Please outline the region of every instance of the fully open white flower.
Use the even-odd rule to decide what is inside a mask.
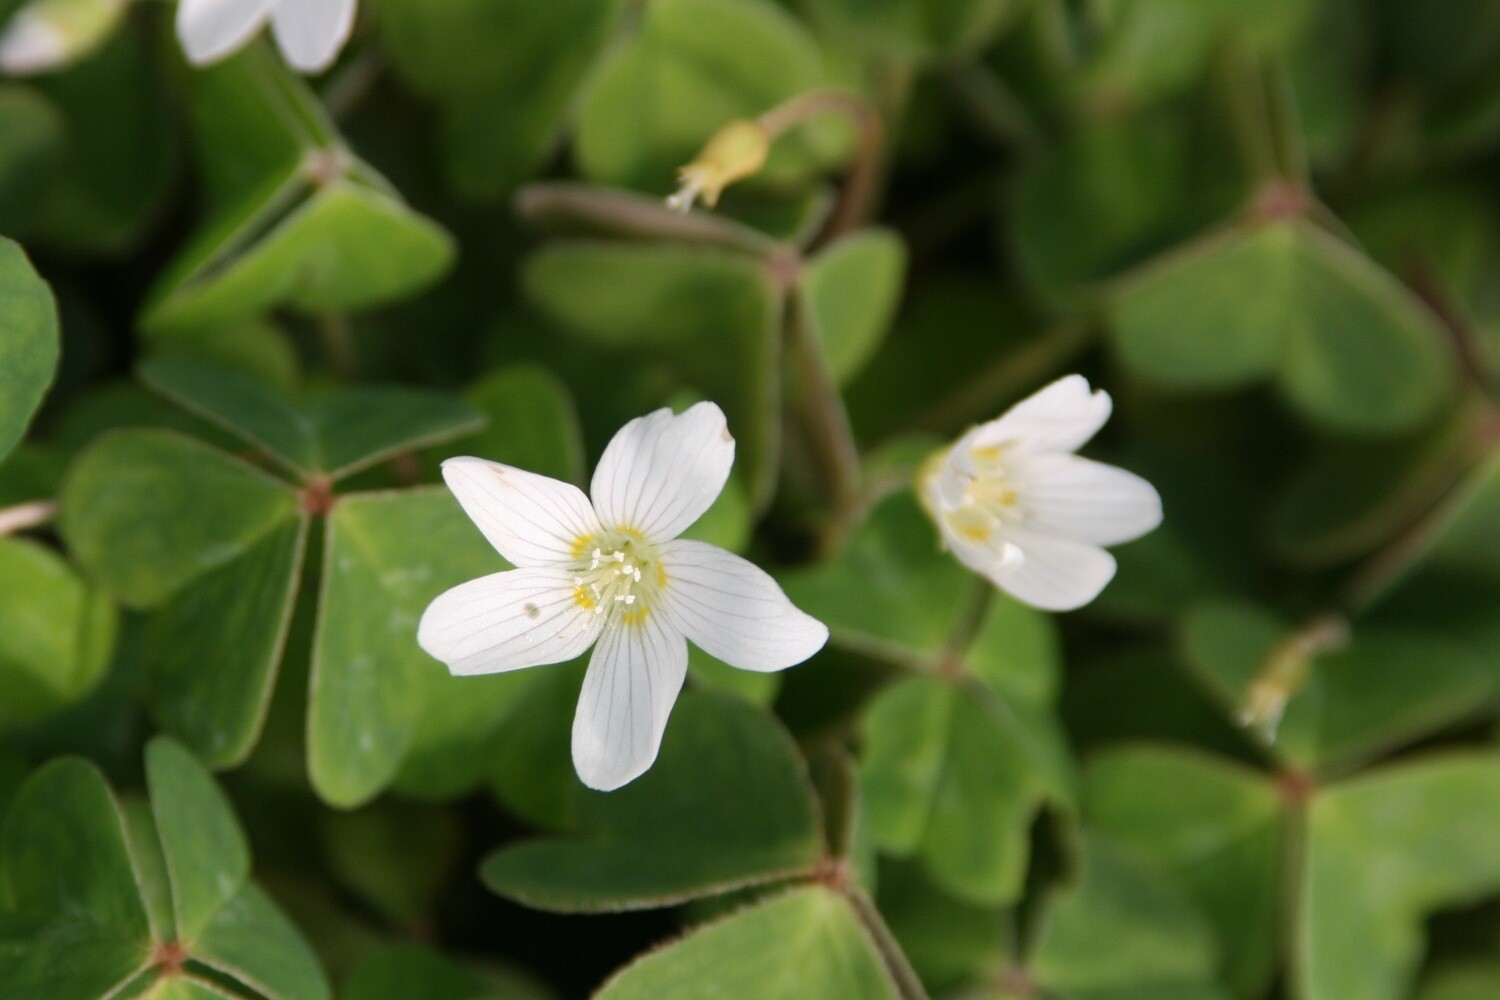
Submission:
[[[1092,391],[1083,376],[1071,375],[1051,384],[992,421],[973,428],[923,470],[921,498],[937,522],[945,543],[960,561],[1018,599],[1044,610],[1072,610],[1094,599],[1115,574],[1116,562],[1103,547],[1129,541],[1152,531],[1163,519],[1159,494],[1148,482],[1129,472],[1072,454],[1096,434],[1110,416],[1113,402],[1105,391]]]
[[[237,51],[269,22],[281,51],[289,64],[303,73],[319,73],[330,65],[349,38],[355,18],[357,0],[180,0],[177,17],[177,32],[190,61],[197,66],[211,64]]]
[[[444,478],[469,516],[500,553],[518,568],[460,585],[437,598],[422,617],[417,636],[422,647],[458,675],[485,674],[571,660],[597,642],[585,678],[573,726],[572,753],[578,775],[589,787],[612,791],[643,773],[655,761],[669,714],[686,676],[689,640],[726,664],[752,671],[778,671],[806,660],[827,642],[827,627],[795,608],[769,574],[737,556],[709,544],[676,538],[709,508],[727,481],[736,448],[719,407],[701,402],[676,417],[666,408],[627,423],[608,445],[593,475],[592,502],[575,486],[512,467],[471,457],[449,459],[443,466]]]

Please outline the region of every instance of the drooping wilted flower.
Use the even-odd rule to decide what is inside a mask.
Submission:
[[[331,64],[348,39],[354,23],[357,0],[181,0],[178,8],[177,32],[190,61],[196,65],[209,65],[237,51],[269,22],[279,48],[290,65],[304,73],[321,72]]]
[[[711,544],[676,538],[711,506],[727,480],[736,449],[720,408],[701,402],[676,417],[666,408],[625,424],[605,450],[592,480],[592,501],[573,485],[479,458],[452,458],[443,464],[444,477],[466,512],[500,553],[518,568],[462,584],[437,598],[422,617],[417,638],[424,649],[459,675],[485,674],[571,660],[597,642],[586,675],[573,726],[572,754],[580,778],[592,788],[612,791],[646,771],[656,757],[671,708],[686,677],[688,639],[730,666],[756,671],[778,671],[808,659],[827,641],[826,626],[795,608],[768,573]]]
[[[962,563],[1022,601],[1045,610],[1070,610],[1091,602],[1115,575],[1116,561],[1103,547],[1136,539],[1157,527],[1163,518],[1160,497],[1149,483],[1130,472],[1073,454],[1099,431],[1111,413],[1112,401],[1105,391],[1091,391],[1085,378],[1073,374],[1047,386],[994,420],[971,429],[924,468],[920,486],[923,502],[937,523],[945,543]]]

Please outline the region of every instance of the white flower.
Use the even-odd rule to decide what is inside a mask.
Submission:
[[[237,51],[270,21],[278,45],[288,63],[301,72],[318,73],[330,66],[351,34],[358,0],[180,0],[177,17],[177,32],[190,61],[199,66],[211,64]]]
[[[92,53],[107,41],[123,16],[128,0],[33,0],[17,11],[0,34],[0,73],[16,76],[36,75],[57,70]]]
[[[804,661],[824,645],[829,633],[823,624],[795,608],[772,578],[750,562],[709,544],[676,538],[706,511],[724,487],[736,450],[720,408],[701,402],[676,417],[666,408],[627,423],[608,445],[593,475],[593,503],[575,486],[511,467],[467,456],[443,463],[444,478],[469,516],[500,553],[518,568],[459,585],[434,600],[417,629],[420,645],[457,675],[485,674],[575,659],[596,642],[572,726],[572,755],[579,777],[592,788],[612,791],[645,772],[656,758],[669,713],[685,680],[689,640],[732,667],[774,672]]]
[[[962,563],[1022,601],[1045,610],[1070,610],[1091,602],[1114,576],[1117,563],[1103,547],[1130,541],[1155,529],[1163,519],[1159,494],[1148,482],[1131,473],[1072,454],[1096,434],[1111,414],[1112,400],[1103,390],[1092,392],[1085,378],[1073,374],[1049,385],[993,421],[972,428],[923,472],[921,498],[939,526],[944,541]]]

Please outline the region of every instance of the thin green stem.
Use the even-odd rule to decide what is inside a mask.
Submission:
[[[843,893],[874,944],[894,982],[902,1000],[929,1000],[927,991],[873,902],[861,887],[852,884],[844,888]]]
[[[567,233],[581,232],[624,238],[684,242],[735,250],[757,257],[768,258],[782,249],[781,244],[748,226],[706,212],[680,213],[667,208],[659,199],[577,183],[543,182],[520,189],[514,202],[518,216],[538,228]]]
[[[823,533],[822,548],[825,554],[838,549],[863,508],[863,489],[860,456],[844,401],[830,371],[812,325],[804,314],[804,303],[794,290],[787,298],[785,325],[790,358],[795,370],[797,390],[793,400],[794,412],[806,436],[808,448],[823,481],[832,513]]]
[[[994,586],[986,579],[976,576],[972,582],[969,601],[962,614],[955,622],[936,664],[935,672],[941,676],[954,679],[963,676],[965,656],[984,623],[990,609],[994,593]]]

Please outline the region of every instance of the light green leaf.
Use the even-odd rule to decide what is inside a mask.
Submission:
[[[516,688],[530,680],[525,674],[455,679],[416,645],[417,621],[432,599],[456,584],[508,568],[474,527],[445,488],[343,496],[329,518],[317,633],[314,640],[308,728],[309,769],[316,791],[331,804],[347,807],[365,802],[391,782],[412,744],[420,738],[428,755],[437,754],[443,745],[471,750],[499,724]],[[483,762],[459,753],[455,762],[466,776],[452,782],[452,794],[479,781]]]
[[[832,376],[840,383],[846,382],[862,368],[879,347],[890,326],[903,291],[907,259],[905,247],[899,236],[887,230],[869,229],[841,239],[810,260],[802,273],[801,294],[807,320],[822,346]]]
[[[295,927],[257,886],[249,884],[204,927],[192,955],[202,963],[243,983],[268,1000],[330,1000],[331,992],[316,958]]]
[[[823,852],[817,810],[804,765],[786,733],[770,715],[736,698],[705,692],[686,692],[675,706],[659,758],[648,773],[620,791],[606,794],[578,790],[578,835],[540,838],[501,849],[486,860],[480,874],[495,892],[537,908],[569,913],[662,906],[810,871]],[[731,796],[710,793],[714,790],[735,789]]]
[[[102,677],[113,651],[117,624],[116,608],[101,592],[89,586],[54,552],[29,541],[0,538],[0,592],[6,596],[0,604],[0,725],[31,720],[64,707],[86,695]]]
[[[360,310],[408,296],[437,280],[451,265],[455,251],[451,236],[412,210],[385,187],[349,170],[329,179],[310,172],[343,169],[331,159],[330,164],[298,165],[286,174],[272,177],[212,223],[182,252],[151,293],[140,323],[149,331],[164,333],[186,331],[244,320],[279,305],[310,313]]]
[[[642,957],[619,972],[600,989],[595,1000],[701,1000],[706,991],[769,1000],[805,1000],[810,997],[836,997],[842,1000],[894,1000],[899,994],[849,904],[826,888],[810,887],[789,892],[698,928],[680,941]]]
[[[1419,627],[1357,623],[1346,647],[1315,656],[1308,677],[1287,704],[1270,747],[1276,755],[1300,769],[1326,769],[1358,761],[1426,735],[1467,717],[1484,703],[1493,690],[1494,676],[1480,649],[1470,645],[1461,637]],[[1272,657],[1292,636],[1292,630],[1273,616],[1247,605],[1212,603],[1195,608],[1184,620],[1180,639],[1188,663],[1227,709],[1235,711],[1246,704],[1248,690]]]
[[[197,68],[187,77],[189,110],[195,131],[195,148],[208,203],[216,209],[239,203],[273,176],[284,176],[313,154],[342,148],[342,139],[317,94],[306,81],[292,71],[268,40],[255,39],[236,54],[209,67]]]
[[[1341,783],[1314,796],[1307,819],[1307,844],[1297,901],[1299,930],[1295,939],[1294,986],[1301,1000],[1394,1000],[1407,995],[1423,952],[1423,921],[1436,909],[1470,904],[1500,892],[1500,826],[1493,821],[1500,809],[1500,759],[1492,755],[1452,753],[1432,756]]]
[[[1433,414],[1449,397],[1453,375],[1437,320],[1415,297],[1361,253],[1308,222],[1279,222],[1228,230],[1170,254],[1123,281],[1114,300],[1114,330],[1123,361],[1144,376],[1163,384],[1188,389],[1227,388],[1275,373],[1289,400],[1311,419],[1336,430],[1387,434],[1411,427]]]
[[[1085,817],[1097,829],[1151,858],[1175,875],[1214,927],[1223,948],[1223,978],[1241,997],[1262,997],[1276,967],[1282,893],[1281,872],[1285,832],[1282,802],[1270,780],[1240,765],[1194,751],[1148,746],[1129,746],[1110,750],[1091,759],[1085,781]]]
[[[20,246],[0,237],[0,460],[8,455],[20,440],[53,380],[59,357],[58,317],[51,292],[34,270]]]
[[[1087,837],[1080,880],[1058,895],[1044,918],[1040,940],[1030,961],[1031,976],[1046,989],[1065,996],[1101,1000],[1156,997],[1228,998],[1213,986],[1218,948],[1206,921],[1180,889],[1163,871],[1132,853],[1098,837]]]
[[[249,848],[228,799],[199,762],[183,746],[165,737],[156,737],[146,748],[146,773],[155,822],[170,883],[178,939],[191,945],[205,926],[247,883],[251,865]]]
[[[862,799],[874,839],[882,849],[901,856],[916,856],[944,890],[977,905],[1014,903],[1020,896],[1029,858],[1031,825],[1045,794],[1027,747],[1000,707],[978,692],[961,684],[935,678],[914,677],[883,691],[863,716],[864,751],[860,773]]]
[[[294,517],[297,501],[290,488],[224,453],[175,433],[150,430],[124,430],[101,436],[74,461],[60,492],[60,530],[82,566],[128,608],[148,608],[159,604],[196,578],[237,558]]]

